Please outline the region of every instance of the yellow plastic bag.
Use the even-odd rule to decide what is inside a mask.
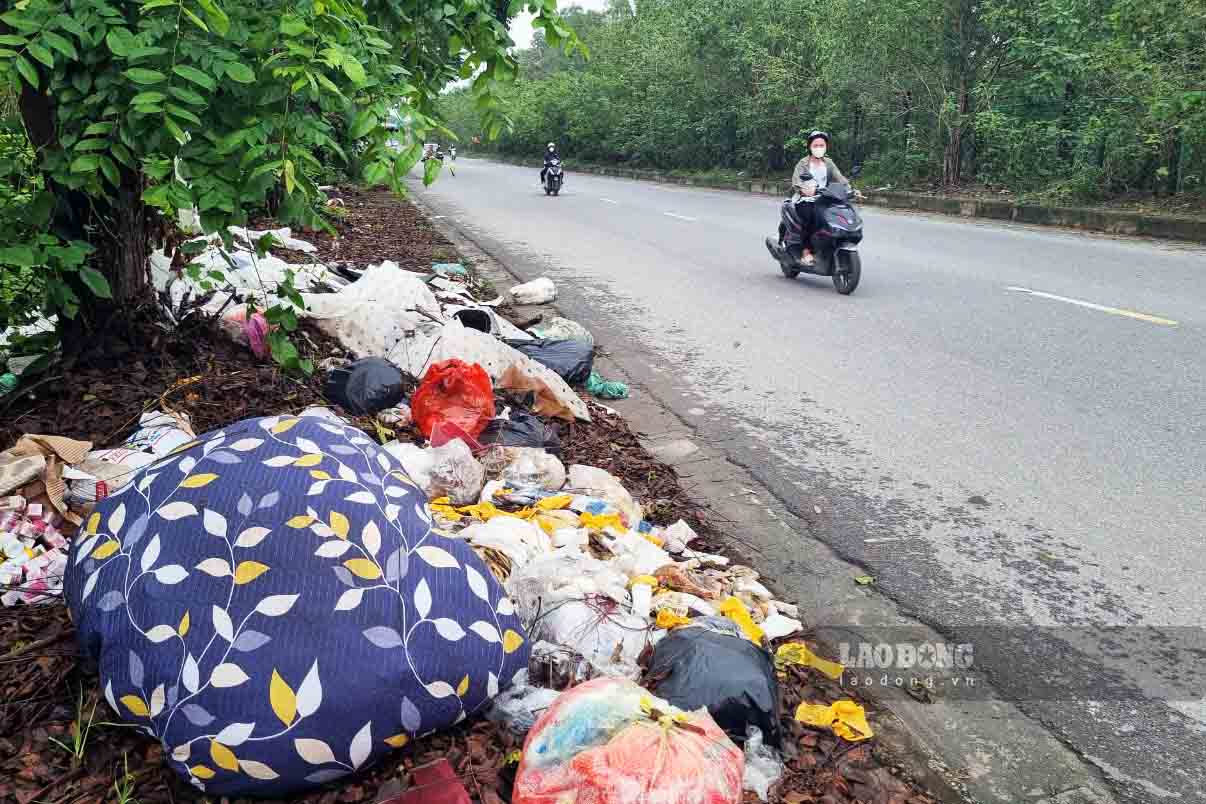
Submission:
[[[824,728],[830,728],[840,737],[852,742],[856,742],[868,739],[874,735],[868,723],[863,707],[852,700],[846,699],[837,701],[828,706],[816,704],[801,703],[796,712],[796,720],[807,725]]]
[[[797,665],[807,667],[812,667],[832,679],[839,679],[844,672],[844,666],[839,663],[830,661],[817,656],[803,643],[788,643],[780,646],[776,652],[775,661],[776,668],[781,670],[790,665]]]
[[[621,515],[616,513],[598,515],[585,512],[580,515],[579,519],[582,526],[593,531],[600,532],[610,527],[624,533],[628,530],[624,524]]]
[[[718,607],[718,611],[738,625],[747,639],[757,645],[761,646],[764,638],[764,633],[761,627],[754,622],[747,608],[738,598],[731,596],[724,599]]]
[[[655,623],[658,628],[669,630],[684,625],[689,625],[691,621],[690,618],[680,615],[668,609],[658,611]]]
[[[572,495],[564,494],[545,498],[540,500],[536,504],[536,508],[545,511],[559,510],[567,508],[573,501]]]

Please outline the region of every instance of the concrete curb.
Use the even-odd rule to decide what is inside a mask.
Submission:
[[[1025,224],[1074,228],[1089,231],[1206,243],[1206,220],[1077,207],[1056,207],[1021,204],[1005,201],[933,196],[909,192],[864,190],[867,205],[969,218],[977,218]],[[791,193],[788,182],[710,180],[675,176],[656,171],[604,166],[574,164],[573,171],[635,180],[784,197]],[[494,161],[539,168],[540,161],[490,155],[482,157]]]

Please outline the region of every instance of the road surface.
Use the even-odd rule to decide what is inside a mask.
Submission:
[[[923,621],[945,629],[989,625],[1003,628],[1002,645],[1020,636],[1053,672],[1065,656],[1077,656],[1075,674],[1057,700],[1022,700],[1018,703],[1096,767],[1124,801],[1206,801],[1206,712],[1199,675],[1171,693],[1172,677],[1206,654],[1177,650],[1206,627],[1206,252],[1189,246],[866,209],[862,286],[850,297],[839,296],[825,278],[784,279],[760,242],[778,223],[775,198],[570,174],[560,197],[545,197],[536,170],[462,158],[456,174],[419,193],[424,204],[450,218],[501,261],[556,280],[566,303],[626,365],[641,363],[660,397],[728,451],[796,512],[832,511],[799,538],[819,538],[876,577],[876,587]],[[1132,680],[1154,664],[1174,671],[1136,680],[1143,693],[1092,692],[1100,679]],[[1005,656],[996,656],[995,678],[1023,699],[1028,678]],[[1122,647],[1106,651],[1094,626],[1118,626]]]

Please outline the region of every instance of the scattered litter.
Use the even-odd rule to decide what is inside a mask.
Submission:
[[[379,804],[472,804],[473,800],[451,765],[445,757],[415,768],[411,771],[412,784],[405,792],[376,803]]]
[[[629,397],[629,387],[624,383],[617,381],[606,381],[596,372],[592,371],[584,384],[587,392],[598,398],[610,400],[625,399]]]
[[[718,608],[720,613],[727,617],[740,627],[745,637],[756,645],[762,645],[765,636],[761,627],[754,622],[749,611],[744,603],[736,597],[731,596],[722,600]]]
[[[6,372],[0,375],[0,398],[4,397],[13,392],[19,387],[20,381],[16,375],[10,372]]]
[[[500,477],[504,485],[512,489],[539,489],[547,491],[558,491],[566,484],[567,474],[563,463],[554,455],[539,447],[493,447],[483,457],[483,465],[487,467],[487,471]],[[487,435],[483,432],[483,440],[488,439]]]
[[[526,736],[538,719],[553,703],[561,693],[556,689],[513,683],[511,689],[496,698],[485,712],[486,719],[505,724],[510,731],[517,736]],[[532,649],[535,655],[536,646]]]
[[[451,422],[475,437],[481,434],[495,414],[494,398],[490,379],[480,365],[469,365],[458,359],[451,359],[431,366],[411,400],[411,407],[418,429],[430,439],[434,426],[443,421]]]
[[[63,519],[48,506],[41,503],[32,503],[23,495],[17,494],[0,498],[0,605],[11,607],[19,603],[32,604],[47,602],[60,596],[67,567],[69,542],[60,529]]]
[[[556,427],[540,418],[521,410],[512,410],[507,419],[497,418],[490,421],[480,435],[480,441],[486,445],[505,447],[522,447],[541,448],[554,455],[559,455],[561,451],[560,438]]]
[[[437,274],[441,276],[449,276],[468,277],[468,271],[464,265],[457,263],[438,263],[432,265],[432,270]]]
[[[64,469],[62,475],[67,482],[66,503],[72,507],[83,508],[99,502],[128,485],[136,471],[155,462],[155,455],[126,447],[89,452],[84,460]]]
[[[627,526],[634,527],[644,518],[641,507],[619,481],[613,475],[599,468],[581,465],[572,465],[569,470],[568,487],[577,493],[600,498],[615,506],[623,515]]]
[[[147,452],[157,457],[164,457],[196,439],[195,435],[185,414],[152,410],[141,415],[138,429],[125,441],[124,446],[128,449]]]
[[[649,690],[681,709],[693,711],[705,706],[718,725],[736,741],[744,741],[749,725],[759,728],[769,744],[778,746],[780,741],[779,708],[779,690],[772,659],[766,651],[741,637],[712,629],[726,629],[726,621],[714,622],[707,618],[699,618],[690,624],[670,631],[656,646],[648,669],[648,678],[653,680]]]
[[[576,321],[558,316],[543,320],[538,324],[528,327],[528,332],[538,339],[555,340],[570,340],[583,342],[593,347],[595,343],[594,337],[590,331]]]
[[[801,622],[778,613],[773,613],[763,619],[761,626],[766,638],[773,641],[798,632],[804,627]]]
[[[874,584],[876,580],[874,576],[866,575],[858,576],[853,579],[856,584],[865,586]]]
[[[330,371],[326,379],[325,393],[328,398],[354,415],[372,414],[397,405],[404,397],[405,380],[401,371],[388,360],[378,357],[367,357]]]
[[[824,728],[829,728],[840,737],[854,743],[871,738],[873,733],[867,721],[863,707],[852,700],[844,699],[827,706],[815,704],[801,703],[797,709],[795,716],[796,720],[807,725]]]
[[[481,464],[474,458],[469,446],[459,439],[454,439],[438,447],[430,448],[429,453],[431,461],[430,472],[430,486],[424,490],[432,497],[448,497],[453,505],[469,505],[477,502],[485,482],[485,473]]]
[[[680,519],[672,525],[665,529],[663,535],[664,545],[668,552],[679,554],[683,553],[691,542],[698,538],[694,530],[684,521]]]
[[[546,277],[542,277],[527,283],[518,285],[511,288],[510,294],[515,304],[522,305],[537,305],[549,303],[556,299],[556,288],[552,280]]]
[[[401,429],[409,428],[413,423],[413,415],[410,406],[404,403],[400,403],[392,407],[387,408],[378,412],[377,417],[377,421],[384,426],[392,428]]]
[[[594,346],[575,340],[531,340],[524,342],[512,342],[510,345],[539,363],[554,371],[568,383],[572,385],[581,385],[586,383],[593,374]]]
[[[563,800],[641,804],[735,804],[741,800],[744,756],[706,712],[683,712],[627,680],[597,678],[563,693],[535,724],[526,741],[512,797],[512,804],[542,804]]]
[[[457,538],[465,540],[477,548],[495,550],[509,558],[513,572],[552,552],[552,545],[549,535],[538,526],[528,521],[512,517],[500,516],[485,522],[475,523],[456,534]]]
[[[771,789],[783,775],[784,765],[778,751],[764,744],[763,735],[757,727],[750,725],[745,743],[745,757],[743,786],[745,790],[753,792],[763,801],[769,801]]]

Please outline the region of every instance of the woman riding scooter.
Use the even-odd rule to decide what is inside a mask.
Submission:
[[[814,130],[808,136],[809,154],[797,163],[792,176],[792,184],[799,196],[795,199],[797,212],[802,220],[804,249],[801,262],[807,266],[814,265],[815,258],[808,246],[818,226],[817,212],[815,204],[817,193],[832,183],[849,184],[848,180],[826,154],[830,143],[830,135],[824,131]]]

